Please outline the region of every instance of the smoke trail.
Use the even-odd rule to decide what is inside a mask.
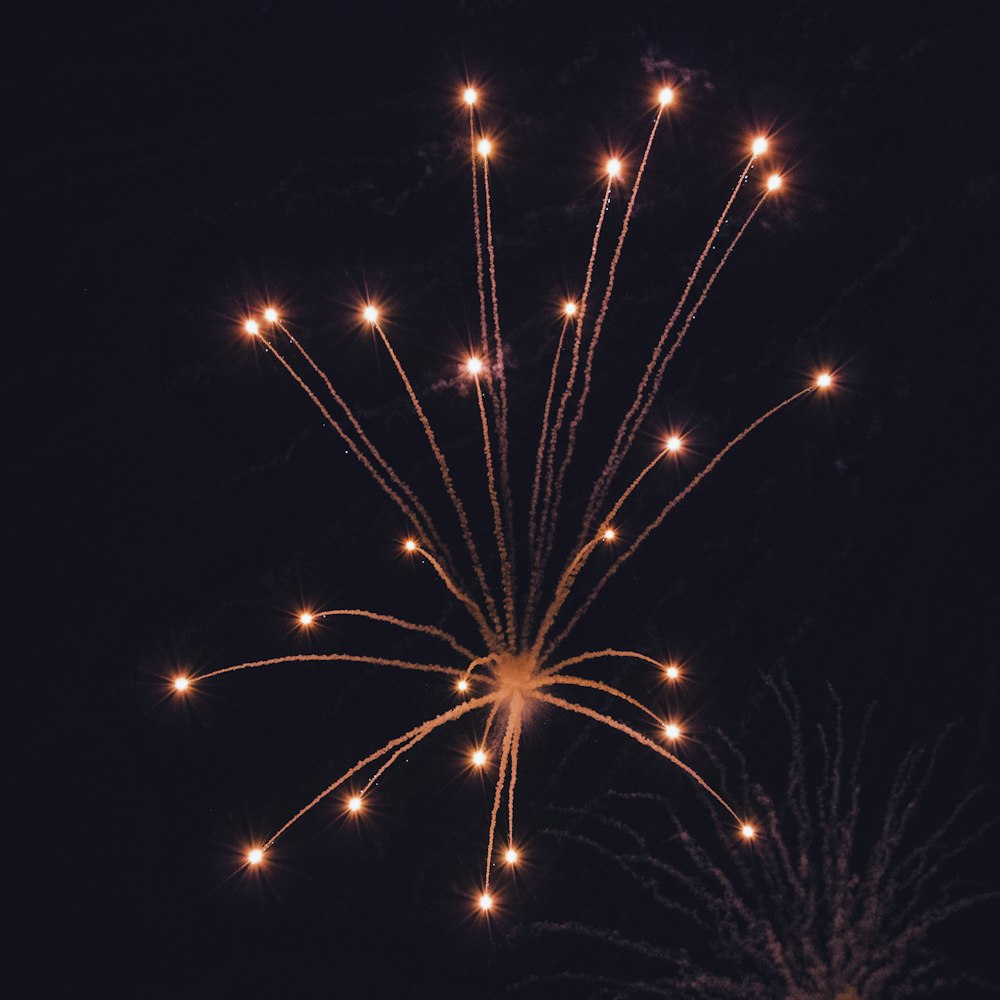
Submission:
[[[574,454],[577,431],[584,414],[592,380],[593,360],[609,306],[614,286],[616,273],[640,185],[662,114],[663,104],[658,108],[642,158],[635,178],[616,247],[609,270],[608,280],[601,305],[588,348],[580,398],[574,415],[569,426],[567,446],[555,483],[549,536],[550,540],[554,538],[556,521],[560,509],[564,480]],[[551,550],[551,543],[543,559],[543,568]]]
[[[474,659],[475,654],[461,643],[451,634],[435,626],[411,622],[388,614],[378,613],[363,609],[336,609],[313,613],[313,619],[318,619],[335,616],[342,616],[359,617],[394,625],[401,628],[426,634],[440,639],[446,642],[457,652],[468,659]]]
[[[456,491],[446,459],[438,444],[432,428],[421,406],[410,381],[389,340],[378,322],[374,321],[372,325],[379,334],[383,343],[387,349],[401,378],[438,465],[446,490],[458,517],[462,533],[491,618],[497,631],[501,630],[496,608],[471,531],[464,506]]]

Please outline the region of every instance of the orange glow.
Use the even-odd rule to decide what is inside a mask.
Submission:
[[[188,678],[184,676],[179,676],[174,679],[173,684],[174,690],[180,693],[184,692],[188,689],[190,682]]]
[[[268,307],[264,312],[264,317],[267,322],[272,324],[277,322],[279,318],[279,315],[275,309]]]
[[[251,865],[257,865],[262,862],[264,854],[263,850],[259,848],[254,848],[249,851],[246,858],[247,862]]]
[[[373,324],[377,322],[378,318],[378,311],[373,305],[369,305],[364,308],[363,313],[364,319],[369,323]]]
[[[680,450],[682,446],[682,439],[676,435],[672,435],[666,439],[664,447],[669,452],[676,452]]]
[[[741,829],[741,833],[745,840],[752,840],[756,835],[756,830],[751,824],[744,824]]]
[[[492,144],[488,139],[484,138],[478,143],[477,150],[485,158],[489,156],[492,150]]]
[[[313,614],[309,612],[302,612],[299,617],[299,623],[303,626],[307,627],[313,623],[315,619]]]
[[[491,896],[484,892],[480,897],[479,902],[479,906],[482,911],[489,911],[492,906],[493,901]]]
[[[457,684],[457,689],[461,692],[466,692],[469,686],[468,681],[464,679],[460,679]]]
[[[606,168],[607,174],[612,178],[616,178],[620,176],[622,167],[620,160],[616,158],[612,158],[607,161]]]
[[[767,182],[767,191],[773,191],[778,190],[782,185],[782,179],[780,175],[776,174],[769,175]]]
[[[467,372],[475,377],[482,372],[483,365],[482,361],[477,357],[473,356],[468,359],[465,365]]]
[[[472,763],[478,767],[482,767],[486,761],[486,755],[484,751],[479,749],[472,754]]]
[[[603,537],[605,541],[612,541],[616,536],[614,529],[608,527],[603,533]]]
[[[833,378],[831,374],[827,372],[824,372],[817,376],[815,384],[818,388],[823,389],[829,388],[833,382]]]
[[[407,539],[404,544],[404,549],[409,552],[415,551],[417,547],[417,543],[412,539]]]
[[[260,328],[258,323],[254,320],[250,319],[245,322],[244,328],[247,333],[253,336],[259,335]]]
[[[571,317],[577,314],[577,304],[572,301],[567,301],[564,305],[563,310],[565,316]]]
[[[664,732],[668,739],[673,740],[679,739],[682,734],[682,732],[679,726],[673,723],[669,723],[664,726]]]
[[[463,96],[464,102],[471,107],[476,103],[478,96],[477,91],[470,87],[465,90]]]
[[[347,803],[349,810],[356,813],[360,811],[362,803],[360,796],[352,796]]]
[[[668,679],[671,680],[677,680],[680,676],[679,668],[675,664],[671,664],[666,667],[665,673]]]
[[[659,91],[658,98],[661,106],[665,106],[671,104],[673,100],[674,94],[673,90],[669,87],[664,87]]]
[[[766,152],[768,148],[768,142],[766,138],[762,137],[758,137],[753,140],[751,149],[754,156],[759,156]]]
[[[518,852],[512,848],[508,848],[505,854],[505,859],[508,864],[515,864],[518,860]]]

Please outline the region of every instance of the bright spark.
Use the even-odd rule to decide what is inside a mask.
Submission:
[[[352,796],[348,801],[348,807],[351,812],[359,812],[361,808],[362,802],[360,796]]]
[[[607,161],[606,168],[608,175],[612,178],[616,178],[620,176],[622,167],[620,160],[616,158],[612,158]]]
[[[364,319],[369,323],[373,324],[377,322],[378,318],[378,311],[373,305],[369,305],[364,308],[363,313]]]
[[[608,527],[603,533],[603,537],[605,541],[612,541],[616,537],[616,533],[614,529]]]
[[[676,680],[679,678],[680,674],[679,668],[675,664],[671,664],[666,667],[665,673],[668,679],[672,680]]]
[[[741,829],[741,833],[745,840],[752,840],[756,835],[756,830],[751,824],[744,824]]]
[[[681,730],[679,726],[673,723],[669,723],[664,726],[664,731],[668,739],[673,740],[679,739],[681,735]]]
[[[477,148],[479,153],[485,158],[489,156],[492,150],[492,143],[487,139],[483,137],[478,144]]]
[[[190,681],[187,677],[179,676],[174,679],[173,684],[175,691],[180,692],[184,692],[188,689]]]
[[[780,175],[776,174],[769,175],[767,182],[767,191],[773,191],[778,190],[782,185],[782,179]]]
[[[518,853],[514,848],[509,848],[505,853],[505,859],[508,864],[513,864],[517,862],[518,858]]]
[[[480,909],[485,912],[490,910],[493,902],[492,897],[488,894],[485,893],[481,895],[479,902]]]
[[[268,307],[264,312],[264,317],[267,322],[272,324],[277,322],[280,316],[274,308]]]
[[[468,359],[465,366],[468,373],[474,376],[478,375],[482,372],[483,365],[482,361],[477,357],[473,356]]]
[[[571,317],[576,315],[578,307],[575,301],[567,301],[564,305],[563,310],[565,316]]]
[[[759,156],[765,153],[768,148],[768,142],[766,138],[762,137],[756,137],[752,144],[752,152],[754,156]]]
[[[833,379],[831,373],[825,372],[817,376],[815,385],[819,388],[824,389],[828,388],[832,385]]]
[[[476,103],[478,96],[477,91],[471,87],[464,90],[463,99],[466,104],[470,106],[470,107]]]
[[[259,848],[254,848],[249,851],[247,855],[247,862],[252,865],[257,865],[262,862],[264,854],[263,850]]]
[[[404,549],[409,552],[415,551],[417,547],[416,541],[412,539],[407,539],[404,544]]]
[[[260,328],[258,323],[254,320],[250,319],[245,322],[244,328],[247,333],[253,336],[259,335]]]
[[[460,679],[457,684],[457,689],[461,692],[466,692],[469,686],[468,681],[464,679]]]
[[[680,450],[682,446],[682,439],[676,435],[672,435],[665,441],[665,449],[669,452],[676,452]]]
[[[658,97],[660,105],[665,106],[671,104],[673,100],[674,94],[673,90],[669,87],[665,87],[660,90]]]
[[[302,626],[307,626],[311,625],[314,621],[314,615],[309,612],[302,612],[299,617],[299,621]]]
[[[472,756],[472,762],[476,767],[481,767],[485,764],[486,758],[486,753],[480,749],[474,752]]]

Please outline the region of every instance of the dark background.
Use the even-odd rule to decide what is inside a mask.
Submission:
[[[617,579],[573,641],[575,649],[616,644],[683,658],[693,678],[682,699],[692,733],[708,743],[715,725],[747,741],[763,782],[780,783],[785,742],[755,720],[763,672],[783,666],[812,713],[824,710],[831,681],[855,723],[872,699],[881,706],[869,778],[876,798],[901,750],[963,720],[926,805],[931,818],[991,773],[997,750],[995,495],[996,171],[996,14],[989,3],[680,5],[652,3],[245,4],[220,2],[46,10],[16,43],[10,186],[16,327],[7,331],[14,459],[13,580],[27,608],[17,613],[12,671],[27,687],[8,702],[19,742],[8,765],[26,797],[14,815],[17,947],[41,996],[91,984],[108,996],[495,996],[534,969],[507,932],[518,923],[562,917],[589,874],[566,869],[559,842],[532,833],[554,823],[550,808],[581,804],[607,787],[677,788],[684,779],[611,734],[546,716],[528,733],[518,794],[527,863],[488,927],[474,912],[489,796],[462,767],[473,726],[446,733],[387,778],[361,825],[325,808],[283,838],[266,873],[243,873],[239,857],[352,761],[452,700],[436,680],[346,665],[224,677],[180,704],[163,682],[179,666],[196,670],[308,648],[415,656],[424,648],[393,632],[341,623],[305,639],[291,627],[297,607],[368,606],[461,629],[424,567],[399,558],[402,522],[275,364],[238,330],[246,311],[275,300],[443,522],[450,513],[388,358],[355,320],[366,289],[386,303],[393,335],[467,490],[482,489],[474,402],[454,382],[457,358],[478,333],[464,110],[457,99],[467,78],[479,85],[498,148],[493,171],[501,310],[510,343],[516,468],[528,470],[564,293],[579,291],[600,197],[599,163],[613,149],[634,166],[648,133],[650,96],[665,82],[679,90],[645,178],[603,342],[578,483],[592,467],[737,173],[748,136],[766,129],[789,184],[749,232],[694,326],[650,426],[686,427],[692,450],[650,488],[665,497],[737,431],[825,363],[840,373],[837,393],[805,400],[753,436],[677,512]],[[985,910],[941,939],[959,966],[989,972]],[[629,891],[592,876],[611,915],[630,906]],[[605,675],[646,695],[646,672],[614,669]],[[966,859],[965,875],[988,878],[986,848]],[[641,527],[641,503],[621,525],[626,534]],[[968,822],[995,814],[995,795]],[[624,202],[608,218],[610,243]]]

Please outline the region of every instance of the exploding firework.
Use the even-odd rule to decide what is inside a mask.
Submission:
[[[468,112],[472,215],[479,315],[478,345],[461,366],[473,403],[489,509],[487,525],[476,525],[376,301],[359,303],[358,316],[385,347],[434,460],[450,506],[447,520],[429,513],[428,506],[377,446],[345,398],[272,304],[242,322],[245,333],[276,359],[411,527],[402,551],[421,560],[453,602],[463,610],[474,639],[381,611],[355,608],[308,611],[299,618],[302,629],[332,617],[361,618],[437,640],[447,654],[434,663],[344,652],[270,657],[173,679],[176,694],[190,698],[214,678],[250,669],[310,661],[364,664],[438,675],[455,689],[456,705],[421,722],[355,762],[245,856],[248,864],[259,865],[288,828],[336,792],[347,810],[362,815],[372,786],[406,753],[445,726],[479,712],[485,717],[479,738],[469,751],[471,763],[495,778],[479,904],[485,913],[495,905],[493,866],[513,866],[522,858],[515,839],[514,806],[525,720],[531,710],[555,709],[600,723],[681,769],[721,806],[739,830],[749,823],[681,757],[682,729],[633,696],[585,673],[602,660],[625,659],[653,668],[672,684],[683,679],[678,668],[635,650],[607,647],[565,655],[566,642],[606,585],[676,507],[749,433],[790,404],[832,383],[826,372],[771,408],[734,437],[637,532],[624,539],[616,526],[621,510],[656,469],[685,450],[682,436],[671,433],[641,469],[621,477],[670,363],[733,250],[778,184],[774,179],[755,188],[753,171],[769,145],[761,136],[753,141],[735,184],[652,351],[633,396],[626,405],[605,464],[593,478],[583,517],[575,520],[576,541],[563,532],[566,486],[595,374],[595,361],[638,192],[663,115],[676,96],[669,87],[659,91],[644,152],[632,169],[631,189],[602,291],[595,285],[595,262],[616,187],[625,183],[631,166],[621,157],[609,158],[580,298],[565,303],[542,413],[529,496],[516,506],[511,474],[511,447],[507,351],[501,328],[491,193],[491,163],[498,145],[483,132],[477,91],[470,86],[461,96]],[[624,718],[589,707],[586,697],[610,697],[628,713]],[[714,249],[727,219],[741,212],[742,224],[721,252]],[[506,836],[497,833],[506,799]]]
[[[832,721],[816,728],[816,747],[811,747],[799,700],[785,678],[767,679],[791,736],[785,790],[777,800],[749,778],[746,758],[729,742],[740,799],[748,803],[755,822],[752,855],[729,851],[732,835],[710,808],[708,822],[715,834],[695,836],[673,803],[656,794],[610,792],[601,806],[561,811],[572,816],[572,829],[549,830],[551,835],[603,858],[619,883],[623,877],[649,901],[657,916],[644,922],[648,928],[670,928],[670,940],[634,937],[617,929],[575,922],[544,922],[523,929],[538,935],[566,935],[587,942],[588,954],[598,942],[612,958],[601,962],[599,974],[567,970],[523,982],[522,989],[544,984],[550,997],[554,982],[573,983],[574,995],[605,998],[657,995],[700,1000],[870,1000],[928,995],[964,995],[974,980],[955,971],[932,942],[935,929],[968,907],[1000,897],[955,878],[955,861],[995,825],[995,821],[968,826],[985,788],[972,790],[940,821],[921,802],[934,773],[948,729],[929,750],[913,746],[902,757],[876,807],[866,799],[860,775],[873,710],[866,715],[853,752],[845,737],[840,703],[832,693]],[[627,814],[642,815],[641,825]],[[686,948],[678,941],[698,941]]]

